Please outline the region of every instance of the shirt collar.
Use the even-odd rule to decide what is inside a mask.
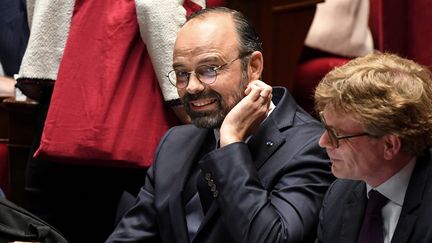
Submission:
[[[378,187],[374,188],[367,184],[367,194],[370,190],[374,189],[379,192],[397,205],[402,206],[408,185],[413,171],[416,163],[416,158],[413,158],[408,164],[404,166],[401,170],[386,181],[380,185]]]

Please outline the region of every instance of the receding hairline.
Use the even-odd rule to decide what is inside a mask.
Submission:
[[[235,20],[233,13],[229,12],[224,12],[217,11],[213,12],[207,12],[197,16],[192,19],[191,19],[184,23],[177,35],[176,43],[175,46],[177,44],[177,40],[179,36],[179,35],[185,28],[189,28],[188,24],[195,24],[204,23],[204,22],[213,18],[221,18],[225,16],[230,16],[230,18],[229,19],[223,18],[223,19],[228,21],[230,25],[226,25],[223,27],[218,25],[218,29],[224,30],[228,30],[233,32],[236,38],[236,46],[240,45],[240,38]]]
[[[234,29],[235,27],[234,16],[232,12],[215,11],[213,12],[206,12],[189,19],[188,18],[184,24],[183,22],[182,28],[191,23],[201,20],[206,20],[208,19],[222,17],[229,16],[230,21],[233,25]]]

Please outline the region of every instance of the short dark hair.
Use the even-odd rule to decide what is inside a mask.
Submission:
[[[240,12],[235,10],[224,7],[216,7],[212,8],[206,8],[196,12],[190,15],[187,19],[186,23],[193,19],[205,17],[209,14],[218,13],[224,13],[229,14],[232,16],[240,42],[239,45],[239,51],[240,55],[246,53],[251,53],[255,51],[262,51],[262,44],[253,24]]]

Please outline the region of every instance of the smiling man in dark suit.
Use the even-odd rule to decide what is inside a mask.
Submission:
[[[145,183],[134,206],[126,213],[107,242],[212,242],[216,243],[241,242],[314,242],[319,210],[323,196],[329,185],[334,179],[330,172],[330,163],[324,150],[318,146],[318,139],[323,130],[319,122],[303,111],[284,88],[273,88],[260,80],[263,64],[260,41],[250,23],[238,12],[225,8],[204,10],[192,16],[184,25],[178,34],[174,49],[173,70],[167,76],[176,87],[193,124],[176,127],[167,132],[159,146],[153,166],[149,169]]]
[[[317,243],[379,243],[410,243],[432,242],[432,152],[430,148],[432,141],[432,77],[429,70],[409,60],[390,54],[381,54],[377,53],[356,59],[326,75],[316,89],[315,98],[316,105],[326,129],[319,142],[321,146],[326,148],[332,163],[332,172],[338,178],[332,185],[326,195],[320,215]]]

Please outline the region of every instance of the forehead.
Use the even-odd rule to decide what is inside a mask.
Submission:
[[[335,109],[334,108],[330,106],[326,106],[326,107],[322,113],[323,118],[324,117],[326,124],[330,127],[344,131],[348,131],[353,130],[360,129],[363,127],[359,120],[354,114],[348,113]]]
[[[233,52],[238,49],[238,39],[233,20],[229,14],[221,13],[213,13],[193,19],[186,23],[180,30],[177,36],[174,48],[174,58],[179,57],[194,56],[206,53],[213,53],[220,54]]]

